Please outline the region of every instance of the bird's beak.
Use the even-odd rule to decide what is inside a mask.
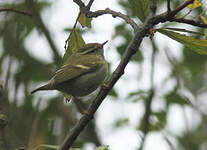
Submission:
[[[103,48],[103,47],[108,41],[109,40],[105,41],[105,42],[101,44],[102,48]]]

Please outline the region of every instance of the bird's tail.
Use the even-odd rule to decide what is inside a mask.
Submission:
[[[46,84],[32,91],[31,90],[31,94],[32,94],[38,91],[45,90],[52,90],[50,83]]]

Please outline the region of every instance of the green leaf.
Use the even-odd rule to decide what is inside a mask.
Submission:
[[[66,41],[68,41],[68,45],[65,53],[63,57],[62,64],[64,64],[71,54],[75,53],[77,50],[85,45],[85,42],[82,37],[78,31],[74,29],[71,33],[68,40]]]
[[[207,24],[207,18],[203,15],[200,16],[200,17],[204,24]],[[204,33],[206,38],[207,38],[207,29],[204,29]]]
[[[132,92],[128,94],[127,98],[131,98],[135,96],[138,96],[143,94],[147,94],[147,92],[142,90],[140,90],[136,92]]]
[[[187,8],[194,9],[198,7],[201,7],[202,5],[202,3],[200,1],[196,0],[194,0],[193,3],[188,5]]]
[[[114,128],[120,127],[124,125],[127,125],[129,122],[129,118],[121,118],[123,119],[118,119],[113,126],[114,126]]]
[[[132,92],[128,94],[127,99],[127,100],[131,100],[133,102],[137,102],[141,100],[145,100],[147,97],[148,93],[146,91],[140,90],[136,92]]]
[[[144,22],[149,14],[149,0],[129,0],[129,3],[131,7],[136,13],[137,17],[143,22]]]
[[[85,14],[81,13],[80,18],[79,16],[78,22],[83,26],[81,27],[86,27],[91,28],[91,24],[92,18],[88,18]]]
[[[114,97],[117,98],[118,96],[118,95],[115,89],[113,87],[111,91],[110,89],[109,95]]]
[[[167,123],[166,114],[166,112],[164,111],[160,111],[158,112],[153,112],[152,115],[154,115],[158,120],[160,124],[161,126],[161,124],[164,125]]]
[[[169,106],[171,104],[178,104],[183,106],[184,105],[189,105],[190,103],[188,99],[184,97],[179,94],[174,90],[170,92],[164,96],[164,97],[166,101],[167,106]]]
[[[109,148],[109,146],[107,145],[105,146],[100,146],[94,149],[95,150],[108,150]]]
[[[149,119],[149,127],[149,131],[157,131],[162,130],[164,126],[165,126],[167,122],[166,117],[166,112],[164,111],[161,111],[157,112],[152,112],[152,113]],[[137,126],[137,130],[140,130],[144,132],[146,129],[145,117],[143,116],[138,127]],[[152,117],[156,117],[158,119],[156,120],[152,119],[152,121],[150,118]]]
[[[161,29],[158,29],[157,31],[177,41],[184,45],[190,49],[200,54],[202,54],[207,55],[207,40],[202,40],[196,39],[192,37],[182,34],[175,32],[170,31]]]
[[[202,33],[193,31],[181,28],[177,28],[167,27],[163,27],[165,28],[160,28],[166,30],[166,29],[169,30],[176,31],[189,33],[199,35],[205,35]]]

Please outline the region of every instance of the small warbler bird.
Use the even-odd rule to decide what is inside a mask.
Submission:
[[[65,64],[59,69],[48,83],[32,91],[31,94],[32,94],[38,91],[45,90],[57,90],[72,96],[75,97],[79,97],[88,95],[97,89],[99,85],[103,82],[107,74],[108,70],[108,65],[105,59],[104,60],[103,47],[107,42],[107,41],[101,44],[97,43],[90,43],[79,49],[69,57]]]

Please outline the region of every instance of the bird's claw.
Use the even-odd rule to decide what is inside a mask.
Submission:
[[[106,90],[110,89],[110,86],[105,83],[103,83],[101,87],[101,88]]]

